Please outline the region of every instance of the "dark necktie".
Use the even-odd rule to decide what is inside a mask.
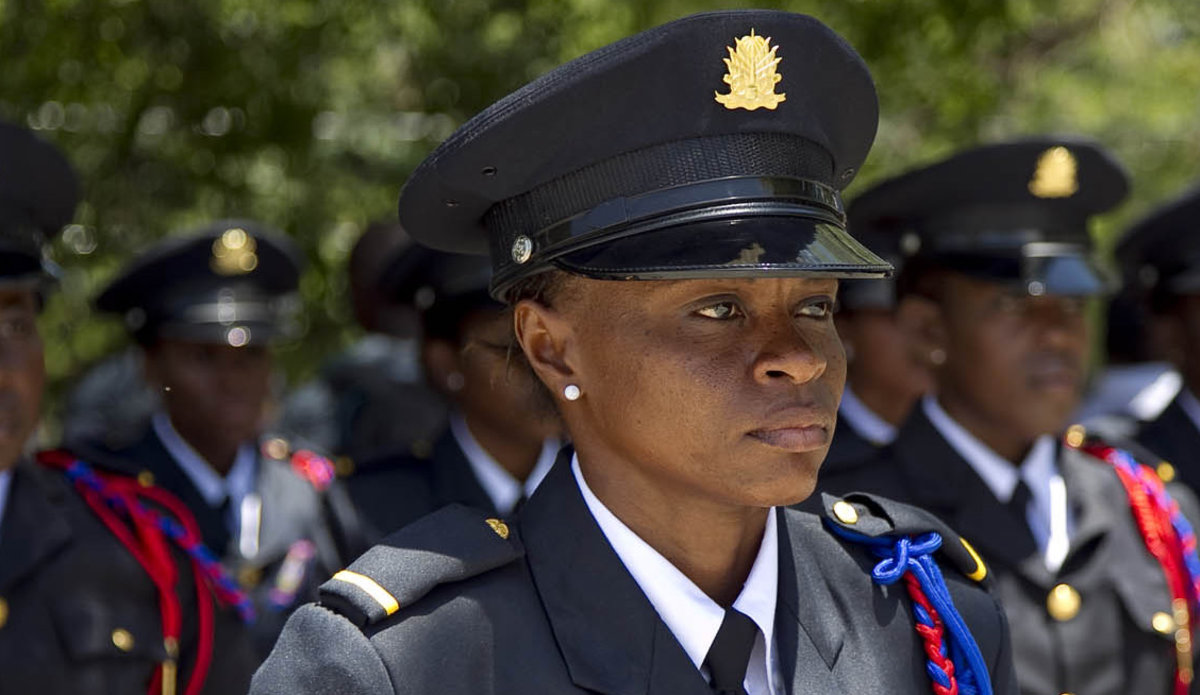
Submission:
[[[1023,531],[1020,538],[1025,550],[1032,553],[1038,549],[1038,545],[1031,531],[1028,520],[1028,507],[1032,499],[1031,491],[1023,479],[1018,479],[1011,498],[1006,505],[1018,523],[1018,527]]]
[[[747,695],[744,685],[748,664],[758,631],[757,625],[746,615],[730,607],[726,612],[722,623],[705,659],[704,665],[710,673],[712,689],[716,695]]]

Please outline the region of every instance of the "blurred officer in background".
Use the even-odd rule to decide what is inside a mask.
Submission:
[[[847,693],[1014,692],[1006,624],[1000,606],[979,583],[986,571],[950,529],[923,512],[867,495],[828,500],[820,516],[785,508],[810,494],[828,445],[845,376],[844,357],[832,318],[839,278],[883,276],[891,268],[847,234],[840,194],[867,155],[877,124],[877,98],[866,65],[842,39],[814,18],[777,11],[730,11],[690,16],[612,44],[548,73],[467,122],[416,169],[400,194],[400,221],[418,242],[447,251],[492,254],[492,295],[512,304],[520,352],[553,399],[572,441],[525,505],[508,521],[455,504],[400,529],[322,587],[321,603],[298,610],[252,686],[253,693],[636,693],[669,695]]]
[[[855,201],[863,216],[896,221],[897,233],[915,233],[921,243],[898,279],[904,314],[933,369],[936,395],[925,396],[880,458],[847,476],[822,477],[821,486],[832,491],[868,490],[907,501],[934,512],[976,543],[995,576],[1012,627],[1017,673],[1023,694],[1052,695],[1069,692],[1097,695],[1182,693],[1193,679],[1190,633],[1196,596],[1195,538],[1154,472],[1078,428],[1066,429],[1082,393],[1089,344],[1085,302],[1109,289],[1105,275],[1092,263],[1088,219],[1119,204],[1129,190],[1125,170],[1100,146],[1085,139],[1042,137],[980,147],[879,184]],[[1190,513],[1196,504],[1185,490],[1177,490]]]
[[[453,404],[448,425],[429,451],[414,453],[406,451],[358,465],[346,485],[360,511],[376,530],[385,534],[454,501],[500,516],[507,516],[530,495],[550,469],[560,448],[559,425],[552,408],[527,371],[513,365],[511,357],[511,312],[487,294],[492,269],[487,257],[439,252],[415,244],[394,255],[380,279],[386,293],[421,312],[421,362],[430,385]]]
[[[897,316],[896,288],[894,278],[874,280],[847,280],[840,283],[835,321],[847,358],[847,381],[838,412],[838,421],[830,451],[823,465],[823,472],[836,471],[872,458],[879,448],[890,443],[914,404],[931,386],[928,362],[902,330],[903,323]],[[880,220],[860,220],[856,218],[856,206],[852,202],[847,209],[848,227],[866,246],[900,270],[903,258],[899,245],[905,237],[880,226]]]
[[[1200,401],[1195,394],[1200,394],[1200,227],[1200,189],[1194,189],[1155,211],[1132,227],[1118,244],[1117,255],[1134,269],[1130,274],[1143,308],[1149,313],[1157,348],[1179,370],[1184,386],[1160,413],[1144,420],[1136,436],[1139,442],[1169,463],[1179,480],[1194,490],[1200,490]]]
[[[125,693],[242,693],[256,665],[249,634],[231,608],[238,606],[250,620],[248,601],[197,547],[197,524],[178,501],[127,469],[80,461],[65,452],[46,452],[33,459],[23,453],[37,425],[44,381],[43,347],[36,319],[52,281],[41,245],[71,220],[78,196],[77,180],[61,153],[23,129],[0,123],[0,692],[75,695]]]
[[[253,596],[260,615],[254,630],[260,650],[268,651],[290,609],[314,596],[316,586],[358,553],[364,545],[357,517],[328,460],[283,438],[261,434],[272,366],[270,343],[284,332],[289,295],[296,290],[300,269],[299,254],[287,238],[257,222],[227,219],[159,243],[127,266],[94,301],[99,310],[122,316],[133,338],[143,348],[146,380],[160,390],[162,405],[138,439],[102,453],[137,466],[160,485],[177,495],[195,515],[205,540]]]
[[[387,263],[412,243],[397,223],[378,223],[370,224],[351,251],[348,270],[349,284],[355,319],[368,333],[340,353],[324,362],[317,377],[288,395],[284,402],[278,428],[285,433],[301,435],[305,441],[333,454],[340,474],[348,474],[357,462],[399,451],[409,451],[427,456],[436,437],[446,425],[447,405],[439,393],[426,386],[419,362],[419,320],[413,308],[384,291],[379,278]]]

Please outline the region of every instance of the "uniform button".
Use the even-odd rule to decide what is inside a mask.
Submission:
[[[122,652],[128,652],[134,647],[134,639],[132,634],[127,630],[123,628],[117,628],[112,631],[111,638],[114,645]]]
[[[1176,471],[1173,465],[1166,461],[1161,461],[1156,467],[1156,472],[1159,478],[1164,482],[1171,482],[1175,480],[1176,476]]]
[[[155,476],[150,470],[142,470],[137,475],[137,482],[144,487],[152,487],[155,483]]]
[[[1160,612],[1155,613],[1152,617],[1151,624],[1153,629],[1160,634],[1169,635],[1173,634],[1176,628],[1176,624],[1172,616],[1165,612]]]
[[[9,610],[7,600],[0,596],[0,628],[3,628],[7,621]]]
[[[839,500],[833,504],[832,510],[836,518],[843,523],[849,525],[857,524],[858,519],[858,514],[856,509],[849,503],[844,500]]]
[[[271,438],[263,446],[264,451],[268,457],[278,460],[285,460],[291,451],[287,441],[281,438]]]
[[[1059,584],[1052,589],[1047,598],[1047,611],[1054,620],[1061,622],[1069,621],[1077,615],[1081,606],[1081,596],[1076,589],[1067,584]]]

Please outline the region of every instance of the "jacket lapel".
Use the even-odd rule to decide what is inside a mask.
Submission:
[[[197,522],[205,545],[219,557],[227,552],[230,536],[229,530],[219,510],[210,506],[162,443],[152,428],[148,428],[142,440],[129,449],[124,455],[153,473],[156,484],[174,494],[191,512]]]
[[[613,695],[638,695],[650,692],[668,692],[681,695],[711,695],[710,688],[620,560],[586,507],[571,470],[572,449],[565,448],[551,471],[517,518],[533,579],[573,682],[580,688]]]
[[[71,530],[60,509],[62,495],[73,494],[64,484],[54,484],[32,468],[35,464],[27,461],[19,464],[14,471],[2,525],[0,540],[0,594],[6,593],[9,588],[25,577],[70,540]]]
[[[897,461],[910,485],[914,503],[936,514],[967,538],[991,561],[1011,567],[1027,565],[1031,558],[1040,566],[1041,558],[1027,531],[1027,522],[998,499],[974,470],[943,437],[928,419],[921,408],[915,408],[898,435],[893,447]]]
[[[838,627],[840,620],[835,612],[837,604],[811,553],[811,545],[803,540],[801,527],[792,524],[794,517],[781,509],[777,515],[779,522],[779,549],[780,553],[778,598],[775,629],[776,641],[784,683],[788,693],[799,695],[810,693],[830,693],[842,691],[834,677],[833,670],[843,645],[843,631]]]
[[[451,430],[448,427],[435,444],[433,459],[433,482],[435,497],[445,503],[457,502],[496,514],[495,503],[483,488],[461,448],[455,439]]]

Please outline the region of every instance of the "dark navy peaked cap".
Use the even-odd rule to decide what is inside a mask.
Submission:
[[[924,258],[949,269],[1002,282],[1009,282],[1030,294],[1093,295],[1111,289],[1108,274],[1094,261],[1088,223],[1091,217],[1117,206],[1128,194],[1129,180],[1124,168],[1095,141],[1078,137],[1045,136],[972,148],[934,164],[889,179],[860,195],[851,206],[853,223],[892,233],[904,255]]]
[[[0,283],[27,282],[41,282],[53,275],[53,267],[44,259],[42,246],[72,220],[80,194],[78,179],[67,160],[58,149],[36,137],[31,131],[8,123],[0,122]]]
[[[1200,294],[1200,187],[1196,187],[1158,208],[1133,225],[1118,242],[1116,255],[1128,282],[1139,291],[1175,295]]]
[[[481,254],[490,251],[494,269],[492,293],[501,298],[515,282],[555,267],[597,279],[652,279],[773,274],[879,278],[891,268],[847,234],[840,192],[853,178],[872,145],[879,115],[876,94],[866,65],[845,41],[814,18],[785,12],[753,10],[693,15],[622,40],[557,68],[486,109],[455,132],[417,168],[399,196],[399,220],[417,241],[440,250]]]
[[[222,220],[160,242],[133,261],[96,297],[95,306],[100,311],[122,315],[130,332],[142,343],[161,337],[239,347],[253,343],[261,343],[278,337],[286,326],[287,295],[297,290],[303,259],[289,238],[271,227],[249,220]]]

